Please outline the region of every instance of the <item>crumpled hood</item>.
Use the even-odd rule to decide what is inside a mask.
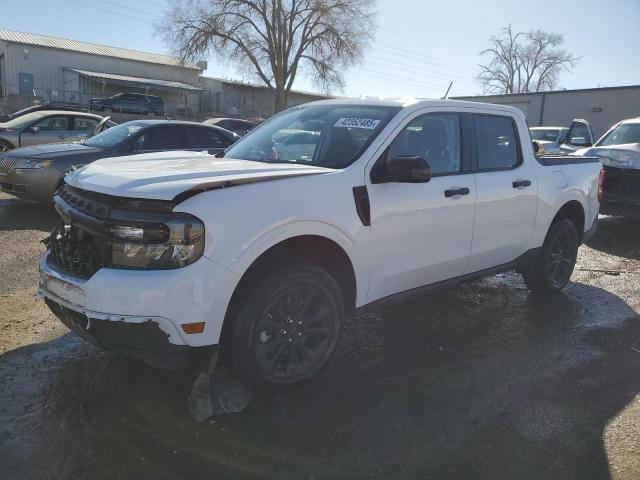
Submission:
[[[603,165],[616,168],[635,169],[640,169],[640,144],[636,143],[624,144],[612,146],[591,147],[577,151],[575,155],[588,156],[596,156],[601,161]]]
[[[91,191],[116,196],[163,200],[171,200],[183,192],[210,189],[248,183],[305,175],[327,173],[334,171],[333,169],[297,164],[287,164],[267,163],[227,158],[217,158],[205,152],[173,151],[101,159],[77,170],[66,178],[66,182],[72,186]]]

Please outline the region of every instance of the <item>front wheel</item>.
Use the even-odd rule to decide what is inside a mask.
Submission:
[[[255,385],[280,388],[296,386],[311,378],[324,366],[334,352],[344,319],[344,301],[339,287],[333,277],[320,268],[302,265],[285,267],[265,278],[254,288],[249,288],[240,299],[240,307],[233,321],[233,330],[227,358],[231,359],[231,368]]]
[[[542,248],[534,265],[523,273],[524,280],[528,288],[534,292],[545,293],[558,292],[567,284],[573,272],[575,266],[579,244],[579,235],[573,222],[565,218],[552,224],[546,237]]]

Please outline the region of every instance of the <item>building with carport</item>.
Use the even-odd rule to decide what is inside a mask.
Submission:
[[[157,95],[165,100],[165,111],[170,114],[183,114],[200,111],[201,89],[198,81],[203,70],[198,66],[184,63],[175,57],[60,38],[51,36],[0,29],[0,110],[10,111],[35,103],[69,103],[87,107],[91,98],[98,96],[110,96],[117,93],[130,92]]]

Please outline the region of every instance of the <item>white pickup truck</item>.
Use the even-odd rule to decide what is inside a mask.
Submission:
[[[255,384],[290,387],[311,377],[321,369],[335,349],[343,322],[358,308],[418,295],[466,280],[510,270],[520,271],[532,291],[553,292],[562,289],[571,277],[580,243],[595,229],[602,190],[601,164],[595,159],[575,157],[535,157],[524,114],[512,107],[453,101],[328,100],[293,108],[274,116],[231,147],[222,158],[194,152],[165,152],[99,160],[72,173],[53,199],[63,222],[48,240],[48,250],[42,258],[40,292],[53,312],[74,332],[101,347],[142,357],[154,364],[172,363],[186,357],[221,352],[223,361]]]

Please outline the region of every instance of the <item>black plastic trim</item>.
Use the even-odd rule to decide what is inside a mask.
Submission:
[[[353,192],[356,210],[361,221],[364,226],[370,226],[371,222],[370,215],[370,201],[368,196],[368,192],[366,186],[357,186],[353,188]]]
[[[531,267],[535,262],[541,248],[535,248],[529,250],[515,260],[504,264],[446,280],[400,292],[380,299],[359,308],[362,310],[368,310],[378,308],[385,305],[399,302],[418,297],[447,288],[455,286],[461,283],[486,277],[514,270],[521,271]]]
[[[536,160],[543,166],[549,166],[572,165],[577,164],[598,163],[599,161],[597,157],[587,157],[563,155],[535,155]]]
[[[175,345],[169,342],[167,334],[160,329],[157,323],[150,321],[139,323],[128,323],[120,321],[89,319],[83,314],[63,306],[45,297],[45,302],[58,319],[74,333],[88,342],[102,349],[138,358],[156,368],[182,368],[186,367],[201,354],[209,354],[218,346],[193,347],[185,345]]]

